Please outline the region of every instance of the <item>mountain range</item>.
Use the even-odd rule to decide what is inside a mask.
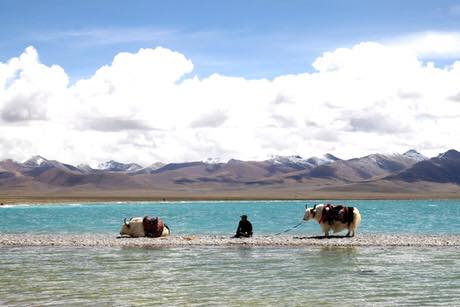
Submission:
[[[0,197],[30,197],[39,196],[48,197],[62,195],[85,197],[110,197],[175,198],[300,198],[304,196],[320,196],[329,197],[342,195],[362,197],[366,196],[379,198],[383,195],[403,196],[432,195],[443,197],[458,197],[460,189],[460,153],[452,149],[435,157],[427,158],[413,149],[401,154],[373,154],[363,157],[344,160],[329,154],[319,157],[303,158],[299,156],[275,156],[263,161],[244,161],[232,159],[227,162],[212,160],[165,164],[157,162],[145,167],[135,163],[121,163],[113,160],[101,163],[96,169],[84,164],[75,166],[39,156],[35,156],[22,163],[9,159],[0,161]]]

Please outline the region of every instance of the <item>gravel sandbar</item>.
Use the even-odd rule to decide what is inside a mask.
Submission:
[[[369,234],[361,235],[351,238],[340,236],[333,236],[329,238],[305,236],[272,235],[238,239],[229,236],[209,235],[172,236],[160,238],[134,238],[118,237],[113,235],[65,234],[0,234],[0,247],[55,246],[96,247],[176,247],[199,246],[221,246],[225,247],[232,246],[275,247],[329,246],[398,246],[431,247],[449,246],[460,247],[460,235],[387,235],[383,234],[373,235]]]

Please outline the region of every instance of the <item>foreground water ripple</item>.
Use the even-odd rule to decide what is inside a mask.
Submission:
[[[80,248],[37,247],[33,248],[0,248],[0,304],[38,306],[49,305],[141,305],[158,304],[198,306],[284,305],[293,306],[334,305],[338,303],[348,305],[460,305],[460,261],[457,248],[444,248],[442,252],[435,248],[379,248],[375,247],[357,248],[318,247],[296,248],[214,248],[205,247],[149,249],[94,248],[90,249]]]

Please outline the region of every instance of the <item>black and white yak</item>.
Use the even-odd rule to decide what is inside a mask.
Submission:
[[[157,217],[153,218],[146,216],[144,217],[137,217],[131,218],[128,222],[125,217],[122,227],[120,231],[120,236],[141,237],[164,237],[170,235],[170,230],[168,226],[164,224],[162,220]]]
[[[346,236],[354,236],[361,221],[361,216],[358,209],[353,207],[348,207],[340,205],[336,206],[329,204],[319,204],[311,208],[306,207],[305,214],[303,220],[307,221],[313,219],[318,222],[325,236],[328,237],[331,230],[336,233],[346,229],[348,230]]]

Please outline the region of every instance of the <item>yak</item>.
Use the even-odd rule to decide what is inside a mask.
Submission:
[[[164,237],[170,235],[170,229],[162,220],[157,217],[153,218],[146,216],[144,218],[140,217],[134,217],[129,219],[129,222],[125,217],[123,225],[120,231],[120,236],[141,237]]]
[[[356,234],[356,230],[361,222],[361,216],[358,209],[353,207],[348,207],[340,205],[334,206],[330,204],[319,204],[310,209],[306,204],[305,214],[303,220],[307,221],[313,219],[319,223],[321,228],[324,233],[325,237],[328,237],[331,230],[336,233],[345,229],[349,230],[346,235],[352,237]]]

